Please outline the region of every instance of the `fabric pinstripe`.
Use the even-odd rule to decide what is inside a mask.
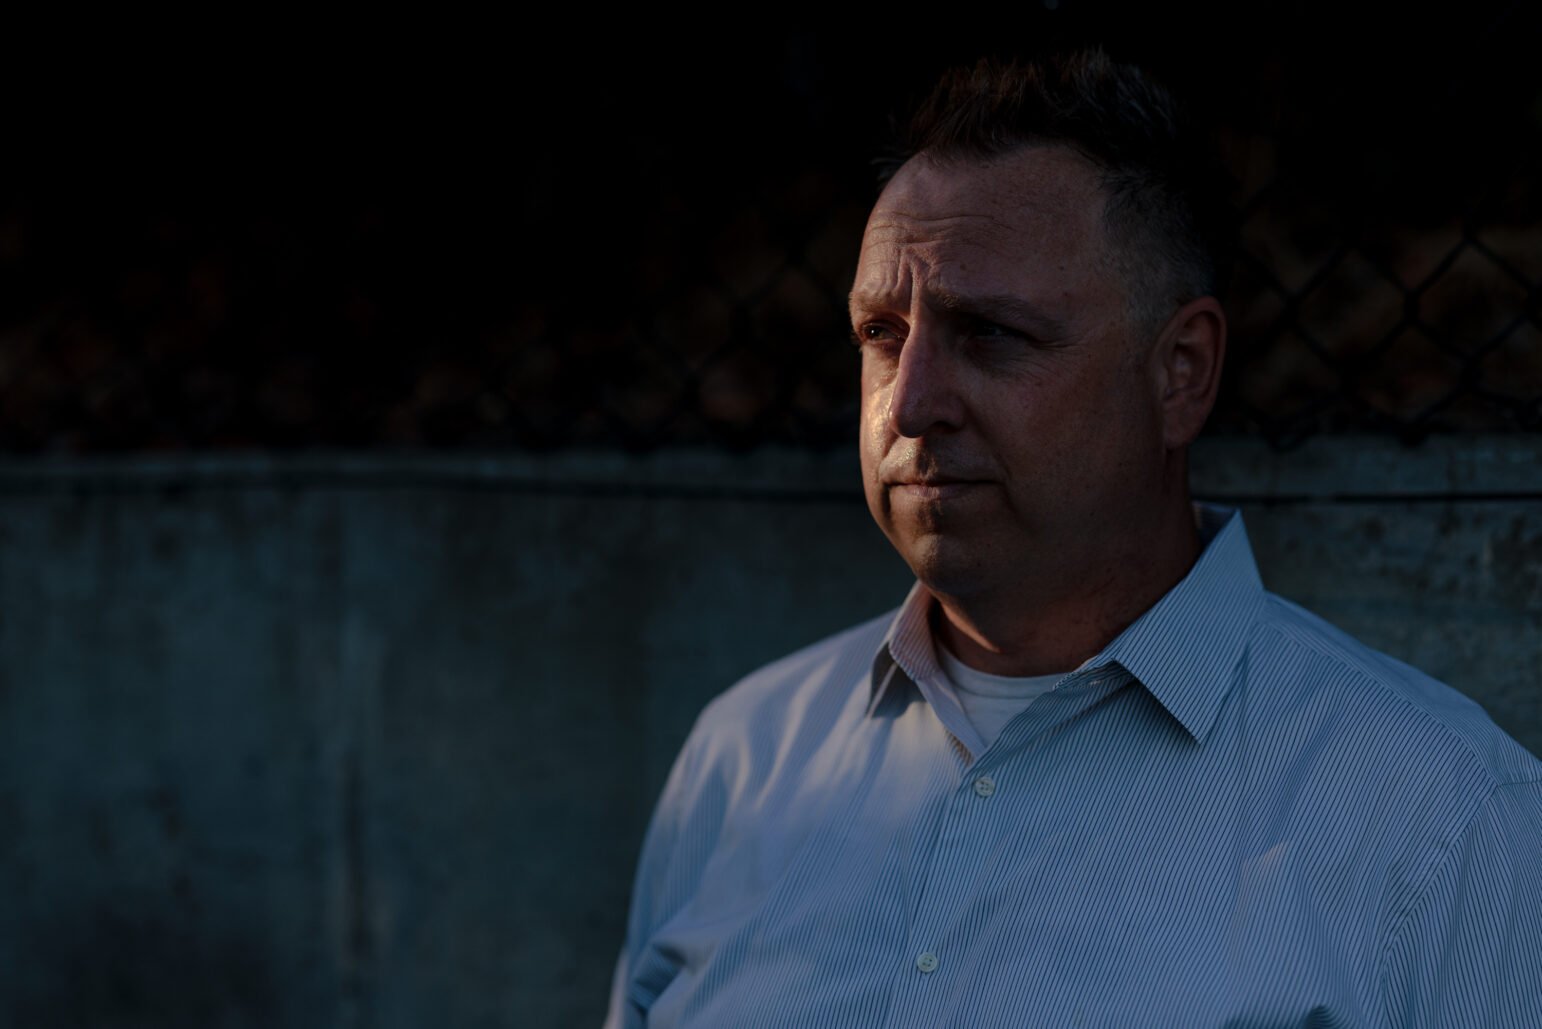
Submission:
[[[608,1026],[771,1027],[1107,1026],[1111,1027],[1462,1026],[1542,1027],[1542,766],[1464,697],[1263,590],[1239,514],[1201,508],[1208,546],[1188,577],[1113,642],[1022,713],[985,749],[937,666],[927,626],[928,596],[917,587],[900,610],[794,654],[749,676],[705,709],[673,769],[644,842]]]

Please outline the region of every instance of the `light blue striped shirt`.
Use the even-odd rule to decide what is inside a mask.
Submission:
[[[1187,577],[1119,637],[1016,717],[987,748],[967,720],[936,660],[927,626],[928,596],[918,587],[897,614],[864,624],[759,670],[707,706],[673,768],[644,843],[608,1025],[634,1027],[1119,1027],[1542,1026],[1542,766],[1459,693],[1361,644],[1262,588],[1240,516],[1202,508],[1207,547]]]

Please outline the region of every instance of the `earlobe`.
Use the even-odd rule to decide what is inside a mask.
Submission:
[[[1159,342],[1163,391],[1164,442],[1169,450],[1187,445],[1197,436],[1215,401],[1226,344],[1226,322],[1224,310],[1215,298],[1206,296],[1190,301],[1175,312],[1164,329]]]

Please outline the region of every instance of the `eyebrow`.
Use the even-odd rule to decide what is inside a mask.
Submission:
[[[961,295],[948,290],[929,290],[923,295],[929,307],[955,317],[970,317],[988,321],[999,321],[1022,328],[1042,338],[1051,339],[1062,337],[1066,330],[1064,322],[1048,314],[1031,302],[1010,294]],[[853,291],[849,295],[849,303],[852,309],[884,308],[894,302],[888,294]]]

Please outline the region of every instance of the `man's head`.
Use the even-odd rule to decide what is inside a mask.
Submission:
[[[976,72],[949,78],[919,118],[921,148],[894,171],[868,222],[852,296],[852,323],[863,352],[862,462],[869,506],[884,532],[933,592],[962,600],[1007,592],[1051,604],[1075,590],[1119,589],[1129,567],[1150,560],[1173,563],[1169,550],[1192,543],[1183,454],[1212,404],[1224,340],[1224,318],[1211,290],[1215,268],[1182,227],[1194,224],[1156,171],[1141,170],[1137,129],[1114,132],[1124,118],[1148,127],[1145,149],[1164,155],[1169,144],[1143,103],[1155,97],[1172,122],[1166,97],[1132,72],[1094,56],[1045,72]],[[1040,128],[1021,130],[1025,110]]]
[[[1111,261],[1125,283],[1130,302],[1144,326],[1155,331],[1175,306],[1200,296],[1216,295],[1230,270],[1233,229],[1209,146],[1169,93],[1136,66],[1117,63],[1097,49],[1039,63],[1006,66],[987,61],[945,74],[909,123],[895,153],[880,163],[882,181],[887,181],[910,158],[923,153],[940,160],[983,161],[1029,145],[1059,145],[1078,152],[1095,166],[1104,195],[1104,223]]]

